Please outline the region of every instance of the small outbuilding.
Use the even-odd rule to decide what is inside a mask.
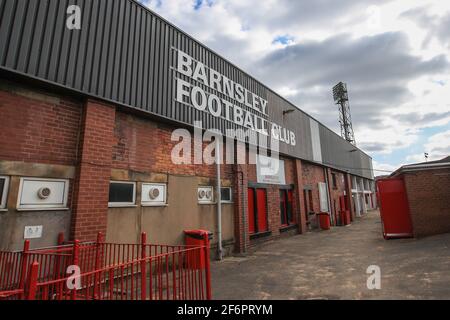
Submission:
[[[377,181],[377,189],[379,197],[381,214],[383,222],[383,231],[385,238],[395,238],[412,236],[417,237],[421,237],[450,232],[450,156],[441,160],[429,162],[407,165],[400,168],[387,178],[382,178]]]

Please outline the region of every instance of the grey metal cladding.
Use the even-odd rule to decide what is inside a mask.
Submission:
[[[205,127],[224,129],[238,128],[236,124],[174,101],[174,69],[176,56],[174,48],[180,49],[267,100],[269,104],[269,120],[294,132],[297,140],[295,147],[282,143],[279,148],[281,153],[306,160],[313,161],[309,116],[259,82],[200,43],[133,0],[0,0],[0,68],[40,79],[93,96],[192,126],[195,120],[202,120]],[[363,168],[369,168],[372,160],[361,151],[349,152],[353,147],[333,132],[320,125],[323,160],[325,164],[343,169],[349,169],[352,173],[369,178],[372,174]],[[78,5],[82,10],[82,30],[69,30],[66,26],[67,9],[68,5]],[[283,110],[296,109],[293,113],[283,114]]]
[[[338,168],[366,178],[372,179],[371,165],[372,161],[371,157],[370,157],[360,150],[345,140],[338,136],[328,128],[320,124],[319,129],[321,138],[321,142],[323,161],[324,164]]]

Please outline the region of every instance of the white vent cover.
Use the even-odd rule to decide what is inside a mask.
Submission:
[[[69,180],[55,179],[31,178],[21,178],[20,183],[19,194],[17,206],[17,210],[56,210],[60,209],[64,210],[67,209],[67,201],[69,186]]]
[[[209,187],[199,187],[198,190],[198,202],[201,203],[212,203],[214,198],[213,193],[213,187]]]
[[[159,206],[166,205],[166,195],[167,185],[165,184],[147,183],[143,183],[142,186],[141,202],[143,206]]]

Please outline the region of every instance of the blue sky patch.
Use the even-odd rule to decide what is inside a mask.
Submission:
[[[275,44],[279,43],[283,45],[287,45],[291,44],[294,40],[295,38],[293,36],[287,35],[280,35],[276,37],[275,37],[272,43]]]

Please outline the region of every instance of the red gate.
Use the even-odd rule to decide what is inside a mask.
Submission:
[[[407,238],[413,236],[413,231],[409,208],[404,181],[402,178],[392,178],[388,179],[382,179],[377,182],[377,186],[380,205],[380,210],[383,228],[383,235],[385,239],[398,238]]]

